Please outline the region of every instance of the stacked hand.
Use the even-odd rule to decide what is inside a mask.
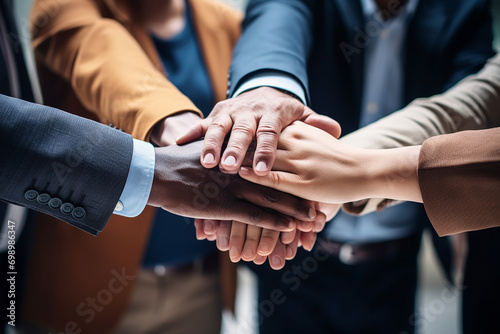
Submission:
[[[318,115],[294,98],[275,89],[263,87],[245,93],[236,98],[219,103],[208,118],[199,123],[185,135],[177,140],[178,145],[205,136],[200,161],[205,168],[212,168],[218,165],[220,170],[230,174],[236,173],[248,158],[247,151],[255,138],[257,143],[252,165],[255,175],[266,176],[274,164],[278,140],[283,129],[296,120],[301,120],[315,127],[325,130],[327,135],[336,137],[340,136],[340,127],[337,122],[327,117]],[[298,221],[295,230],[283,233],[246,225],[237,220],[232,221],[200,220],[195,221],[198,239],[216,240],[219,250],[229,250],[230,259],[235,262],[241,259],[261,264],[268,258],[272,268],[279,269],[283,267],[286,259],[294,258],[299,244],[309,251],[315,243],[317,233],[323,229],[327,216],[320,211],[325,208],[316,203],[315,207],[319,213],[313,222]],[[330,218],[338,211],[339,205],[329,207]],[[222,147],[226,137],[230,133],[226,149],[222,153]]]
[[[240,260],[247,261],[252,261],[257,264],[262,264],[268,259],[271,267],[277,270],[283,268],[286,260],[294,259],[299,245],[310,252],[317,238],[317,233],[323,229],[326,221],[332,218],[336,213],[341,205],[326,205],[317,203],[316,207],[319,213],[313,222],[298,221],[296,229],[289,232],[279,232],[263,228],[252,226],[235,221],[195,220],[198,239],[216,240],[218,249],[222,251],[229,251],[230,258],[234,263]]]

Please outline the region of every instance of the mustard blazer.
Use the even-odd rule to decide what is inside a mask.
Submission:
[[[134,13],[137,0],[35,0],[31,15],[32,41],[44,99],[46,104],[107,124],[112,124],[139,139],[148,141],[153,125],[167,116],[183,111],[201,112],[168,81],[155,47],[146,30]],[[72,321],[85,333],[104,333],[113,329],[127,307],[134,281],[123,278],[136,275],[141,262],[152,224],[155,209],[147,207],[139,217],[130,219],[113,215],[100,236],[94,237],[48,216],[40,216],[35,233],[23,315],[26,320],[52,330],[64,330]],[[215,94],[216,102],[225,99],[227,75],[231,60],[233,48],[240,34],[241,13],[214,0],[190,0],[193,20]],[[112,288],[119,293],[113,293],[111,302],[90,321],[91,316],[80,306],[90,298],[96,298],[101,290]]]

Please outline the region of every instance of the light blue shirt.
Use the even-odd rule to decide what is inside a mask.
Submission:
[[[155,165],[155,153],[152,144],[138,140],[133,139],[133,152],[132,159],[126,183],[119,200],[115,208],[114,214],[129,217],[136,217],[143,211],[148,201],[153,181]]]

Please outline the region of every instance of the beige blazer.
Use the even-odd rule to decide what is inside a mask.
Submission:
[[[474,133],[464,132],[449,136],[427,139],[434,136],[455,133],[460,131],[486,129],[500,126],[500,54],[490,60],[481,72],[463,80],[447,92],[428,99],[418,99],[402,110],[342,138],[346,143],[365,148],[390,148],[424,144],[421,151],[419,170],[419,180],[426,210],[439,235],[443,235],[484,228],[500,225],[500,173],[499,162],[500,139],[499,129]],[[344,205],[344,210],[356,214],[364,214],[387,206],[391,200],[383,199],[370,199],[366,205],[356,207],[351,203]]]

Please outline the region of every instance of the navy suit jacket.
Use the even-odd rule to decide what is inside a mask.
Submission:
[[[230,71],[229,90],[230,96],[249,75],[265,70],[273,70],[287,73],[299,81],[305,90],[309,105],[317,112],[335,118],[342,125],[344,135],[355,130],[359,123],[364,71],[364,48],[368,35],[365,29],[366,23],[359,0],[251,0],[248,7],[242,36],[235,50],[233,61]],[[444,91],[469,74],[477,72],[494,53],[492,49],[492,33],[491,2],[487,0],[420,0],[407,32],[405,52],[404,104],[418,97],[427,97]]]
[[[0,172],[0,200],[30,208],[53,216],[95,235],[102,230],[116,206],[126,181],[132,157],[133,147],[132,137],[120,131],[86,119],[52,108],[0,95]]]

